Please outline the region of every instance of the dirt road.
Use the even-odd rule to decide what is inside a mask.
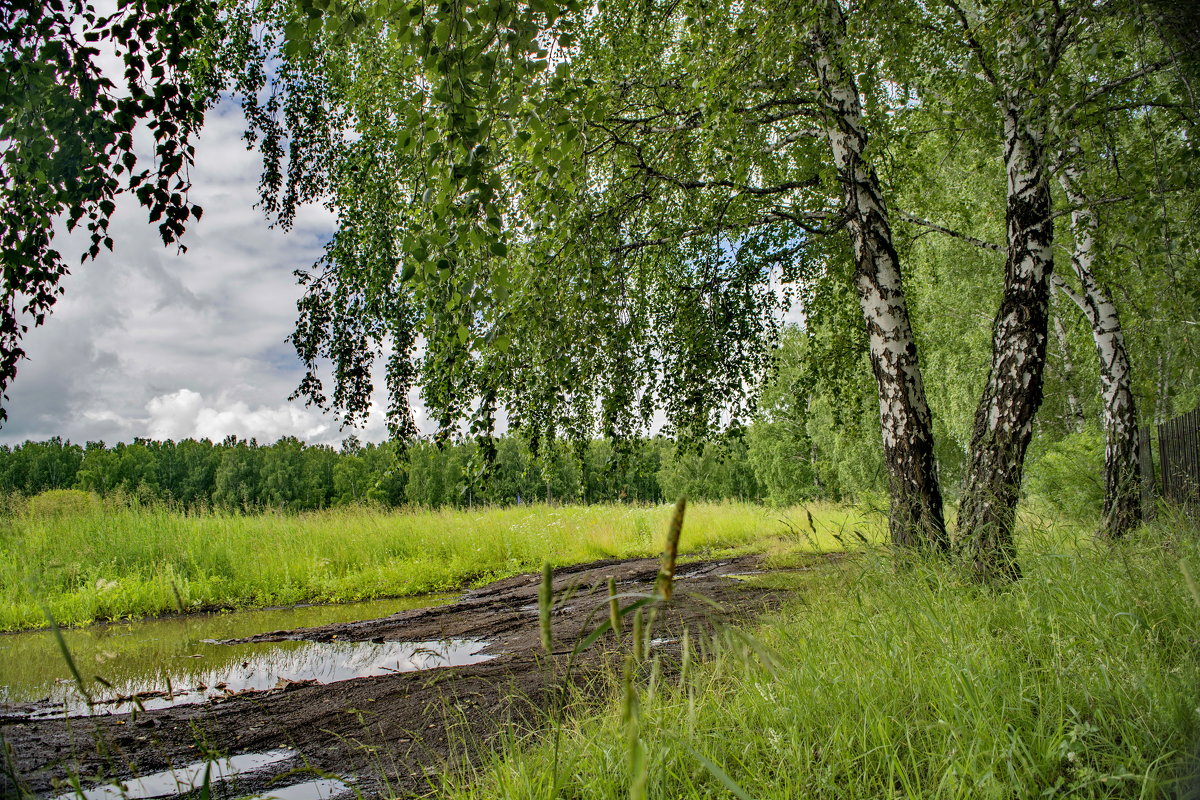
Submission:
[[[482,663],[311,685],[290,684],[271,691],[246,693],[208,703],[121,715],[31,720],[20,708],[0,708],[0,733],[6,753],[0,787],[4,796],[53,796],[69,791],[68,775],[77,775],[85,788],[116,779],[177,769],[219,755],[272,753],[273,763],[215,786],[214,796],[237,796],[294,786],[289,797],[325,796],[341,787],[332,776],[366,796],[427,794],[447,770],[460,769],[504,732],[535,730],[546,724],[546,711],[563,688],[572,645],[607,619],[607,580],[614,577],[622,594],[650,593],[658,567],[657,559],[594,562],[555,571],[554,656],[547,659],[540,642],[537,607],[539,575],[521,575],[466,592],[458,602],[445,606],[405,611],[383,619],[263,634],[250,640],[425,641],[462,638],[487,639],[491,659]],[[674,602],[658,611],[653,635],[668,662],[684,625],[695,632],[755,615],[778,603],[781,595],[728,577],[760,569],[757,556],[680,565]],[[610,632],[571,664],[569,680],[578,685],[595,680],[612,666],[618,644]],[[176,796],[150,786],[134,786],[129,796]]]

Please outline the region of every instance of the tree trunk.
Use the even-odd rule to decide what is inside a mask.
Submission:
[[[1142,517],[1140,464],[1138,460],[1138,432],[1136,406],[1131,384],[1130,363],[1116,306],[1094,277],[1096,215],[1079,189],[1079,170],[1077,166],[1068,166],[1059,178],[1068,199],[1076,209],[1072,214],[1072,230],[1075,241],[1071,264],[1082,288],[1082,295],[1064,288],[1065,292],[1082,310],[1090,325],[1099,361],[1106,440],[1105,457],[1105,493],[1101,534],[1118,539],[1141,522]]]
[[[1052,259],[1053,223],[1050,216],[1051,197],[1038,136],[1024,125],[1017,103],[1009,97],[1004,110],[1005,160],[1008,185],[1006,216],[1008,244],[1003,298],[993,326],[993,351],[989,374],[975,414],[968,467],[958,517],[958,540],[976,578],[989,584],[1019,579],[1013,530],[1026,450],[1031,437],[1033,419],[1042,402]]]
[[[1055,336],[1062,358],[1063,370],[1063,381],[1066,387],[1067,411],[1065,426],[1071,433],[1078,433],[1082,431],[1085,423],[1085,418],[1080,400],[1075,393],[1073,382],[1074,374],[1074,367],[1071,359],[1067,334],[1060,315],[1055,314],[1054,321],[1054,328]]]
[[[1156,425],[1161,425],[1173,417],[1173,405],[1170,390],[1170,369],[1172,352],[1168,346],[1161,345],[1156,360],[1156,398],[1154,420]]]
[[[892,542],[901,547],[945,553],[949,548],[933,446],[932,423],[901,281],[899,264],[877,175],[863,159],[868,137],[862,123],[861,103],[852,72],[846,66],[841,47],[845,34],[845,21],[837,1],[823,2],[815,34],[817,75],[821,90],[825,130],[841,180],[855,259],[855,281],[870,343],[870,358],[878,387],[883,446],[891,496],[889,524]]]

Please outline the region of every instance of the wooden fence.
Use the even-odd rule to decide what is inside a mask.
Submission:
[[[1161,477],[1161,489],[1163,498],[1172,502],[1184,504],[1200,504],[1200,407],[1192,411],[1158,426],[1159,450],[1159,469]]]

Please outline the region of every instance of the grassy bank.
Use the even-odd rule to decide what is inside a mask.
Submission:
[[[83,503],[31,502],[0,518],[0,631],[46,625],[45,606],[62,625],[157,614],[215,606],[238,608],[312,602],[331,602],[422,594],[536,569],[545,561],[563,564],[613,557],[658,555],[670,508],[622,506],[561,507],[537,505],[498,509],[387,512],[363,507],[299,514],[243,514],[216,512],[187,515],[169,509]],[[881,517],[834,506],[812,506],[813,526],[803,509],[775,510],[747,504],[696,504],[689,511],[681,552],[767,549],[781,541],[832,549],[856,530],[873,537],[880,534]]]
[[[882,559],[860,558],[796,578],[797,600],[752,632],[756,645],[731,637],[706,663],[692,663],[686,677],[656,678],[653,666],[642,665],[632,691],[614,674],[608,711],[579,714],[562,728],[557,756],[548,735],[512,740],[469,784],[449,787],[448,795],[464,798],[541,798],[559,795],[552,786],[567,787],[571,798],[880,798],[1192,797],[1195,783],[1200,687],[1200,593],[1187,575],[1200,576],[1200,549],[1195,528],[1160,525],[1114,547],[1033,536],[1023,539],[1024,581],[1001,592],[966,586],[944,566],[897,571]]]

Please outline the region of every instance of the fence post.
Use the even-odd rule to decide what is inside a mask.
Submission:
[[[1174,473],[1173,420],[1167,420],[1158,426],[1160,463],[1161,496],[1167,501],[1175,501],[1172,478]]]
[[[1185,445],[1188,459],[1187,480],[1187,502],[1191,504],[1194,509],[1200,507],[1200,406],[1185,416]]]

